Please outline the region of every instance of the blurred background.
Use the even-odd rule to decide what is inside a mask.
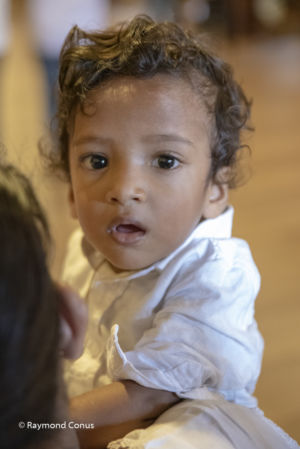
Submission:
[[[49,217],[55,244],[51,260],[53,275],[59,277],[67,239],[76,224],[69,217],[66,185],[44,172],[37,148],[39,138],[45,134],[55,107],[54,89],[59,49],[68,29],[75,24],[91,29],[104,27],[132,17],[138,13],[146,13],[159,20],[174,20],[187,27],[207,34],[213,48],[234,67],[236,77],[253,100],[253,124],[256,132],[246,138],[252,150],[251,158],[247,163],[252,168],[248,182],[232,193],[231,199],[236,209],[234,234],[248,241],[262,276],[262,287],[256,304],[256,317],[265,340],[265,352],[262,372],[256,391],[260,406],[268,417],[272,419],[299,442],[300,436],[300,226],[300,0],[59,0],[0,0],[0,140],[7,150],[8,158],[30,176]]]

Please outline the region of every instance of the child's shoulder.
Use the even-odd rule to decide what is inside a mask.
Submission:
[[[180,270],[190,269],[203,272],[204,268],[210,266],[215,270],[219,268],[222,272],[241,267],[247,270],[250,267],[255,267],[255,265],[249,245],[245,240],[238,238],[232,237],[232,224],[234,211],[232,207],[228,207],[224,213],[215,218],[205,220],[199,224],[184,243],[173,254],[169,259],[170,263],[177,266]]]
[[[246,241],[238,238],[231,237],[222,239],[218,238],[205,238],[192,241],[186,251],[184,255],[182,253],[182,260],[180,266],[180,274],[185,276],[187,272],[191,272],[195,273],[202,278],[206,277],[210,275],[216,278],[218,275],[223,277],[232,272],[243,274],[249,276],[258,276],[258,271],[249,246]]]
[[[251,311],[260,288],[260,275],[251,255],[249,247],[245,241],[238,239],[212,239],[208,238],[197,243],[189,254],[177,268],[176,274],[173,270],[173,275],[165,298],[164,307],[170,307],[174,310],[184,308],[185,310],[190,307],[194,314],[197,308],[209,311],[217,305],[221,310],[238,311],[242,312],[244,306]],[[250,311],[247,317],[251,322],[252,316]]]
[[[189,291],[193,296],[198,291],[205,289],[219,291],[230,290],[236,286],[236,289],[248,290],[251,297],[255,297],[259,291],[260,283],[260,275],[252,256],[250,248],[247,241],[229,236],[204,236],[195,234],[189,241],[187,245],[182,247],[166,269],[166,270],[174,273],[170,287],[170,292],[184,289]]]

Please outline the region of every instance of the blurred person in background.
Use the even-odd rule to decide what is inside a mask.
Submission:
[[[10,13],[10,0],[0,0],[0,81],[2,81],[2,72],[3,60],[7,53],[9,47],[10,41],[11,28]],[[0,131],[2,127],[2,109],[1,107],[0,116]]]
[[[50,0],[27,0],[27,13],[34,44],[44,66],[47,80],[48,90],[49,116],[51,119],[56,112],[56,100],[55,87],[58,71],[58,61],[60,49],[69,30],[75,24],[91,30],[100,28],[101,29],[107,27],[109,16],[109,8],[110,4],[109,0]]]
[[[10,39],[10,1],[8,0],[0,0],[0,56],[1,60],[2,58],[6,53],[9,45]]]

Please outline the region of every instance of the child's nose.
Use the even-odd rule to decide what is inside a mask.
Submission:
[[[133,173],[130,175],[125,175],[123,174],[113,181],[111,186],[108,190],[106,194],[106,201],[111,204],[127,205],[132,202],[137,203],[145,202],[146,198],[146,194],[145,189],[141,187],[141,182],[139,182],[138,177]]]

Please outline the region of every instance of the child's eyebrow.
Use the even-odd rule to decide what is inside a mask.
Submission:
[[[195,147],[194,143],[190,140],[180,135],[171,133],[169,134],[155,134],[147,135],[143,136],[142,140],[146,143],[152,143],[156,144],[166,142],[171,142],[182,143],[190,147]],[[111,144],[114,139],[106,137],[89,135],[84,135],[77,138],[73,143],[74,146],[77,147],[81,145],[92,143],[94,144],[107,145]]]
[[[86,135],[88,136],[82,136],[76,139],[75,140],[73,144],[75,146],[79,146],[83,144],[92,143],[97,143],[106,145],[112,142],[112,139],[98,136],[92,136]]]
[[[194,143],[188,139],[180,135],[176,134],[157,134],[153,135],[148,135],[144,137],[144,141],[152,143],[167,142],[177,142],[186,144],[190,146],[194,146]]]

